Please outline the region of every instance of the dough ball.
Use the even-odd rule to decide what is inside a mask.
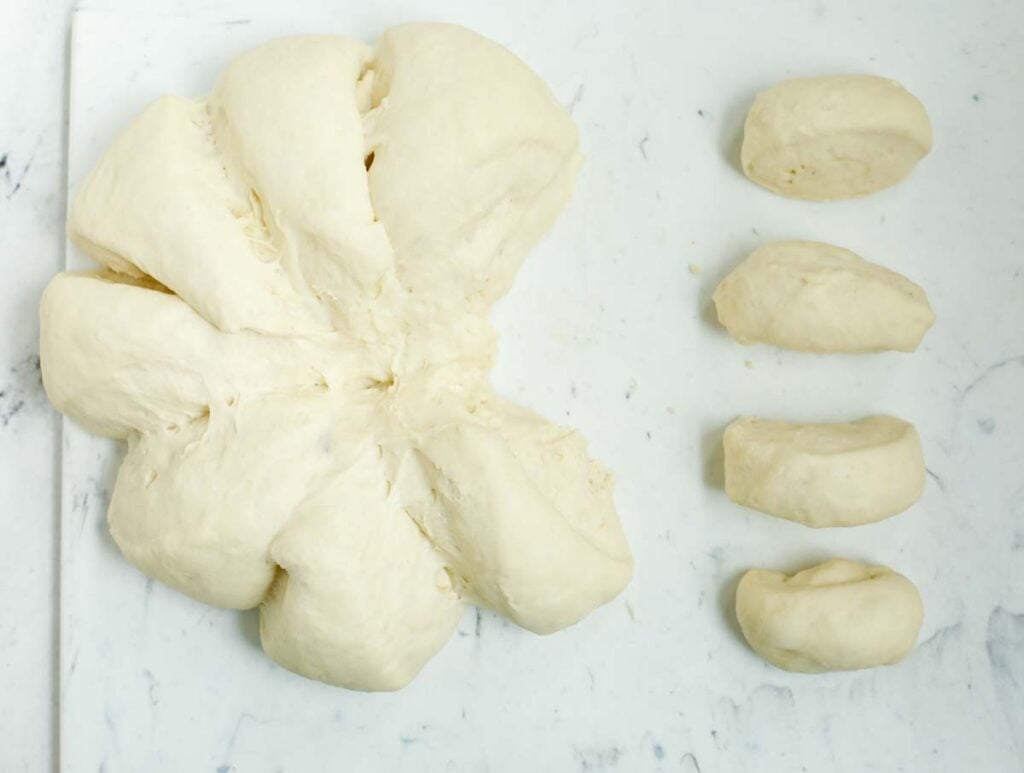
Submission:
[[[800,424],[745,417],[732,422],[724,433],[726,495],[738,504],[812,527],[854,526],[878,521],[906,510],[922,495],[925,483],[925,468],[919,435],[911,423],[889,416],[874,416],[847,423]]]
[[[895,81],[874,76],[844,75],[787,80],[757,96],[745,122],[741,159],[744,172],[752,181],[786,197],[823,201],[861,196],[883,189],[901,181],[932,147],[932,133],[929,118],[921,102]]]
[[[786,241],[767,244],[757,249],[719,284],[713,296],[719,320],[739,343],[761,342],[795,350],[824,353],[858,353],[891,350],[910,352],[916,349],[934,321],[934,313],[923,289],[902,275],[867,261],[847,249],[819,242]]]
[[[916,587],[905,577],[884,566],[871,566],[844,559],[833,559],[788,577],[780,572],[761,569],[749,570],[740,581],[736,597],[736,612],[744,637],[758,655],[782,669],[807,673],[852,670],[892,664],[904,658],[914,646],[923,620],[923,605]]]

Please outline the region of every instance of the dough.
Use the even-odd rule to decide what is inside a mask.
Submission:
[[[416,23],[387,31],[374,47],[331,35],[276,40],[235,58],[206,100],[159,98],[127,127],[80,186],[68,219],[71,239],[106,267],[101,273],[57,275],[44,293],[41,311],[41,356],[45,386],[54,405],[95,432],[128,441],[108,513],[111,533],[125,556],[148,574],[206,603],[235,608],[260,607],[262,645],[272,658],[302,675],[359,690],[393,690],[409,682],[450,636],[467,602],[485,605],[542,634],[569,626],[623,590],[633,563],[614,508],[611,475],[588,455],[581,435],[498,398],[487,381],[496,339],[486,315],[510,286],[524,255],[552,224],[570,196],[580,161],[576,128],[541,80],[506,50],[458,26]]]
[[[891,350],[914,352],[934,321],[934,314],[923,289],[898,273],[869,262],[848,250],[821,242],[786,241],[767,244],[755,250],[717,286],[713,297],[720,322],[739,343],[761,342],[803,351],[827,353],[837,352],[852,353]]]
[[[854,526],[878,521],[908,509],[924,493],[925,469],[919,436],[912,424],[891,416],[874,416],[848,423],[820,424],[798,424],[745,417],[732,422],[724,432],[725,486],[728,498],[739,504],[812,527]]]
[[[741,155],[742,169],[751,180],[783,196],[823,201],[861,196],[883,189],[900,182],[932,147],[932,133],[929,118],[921,102],[895,81],[874,76],[846,75],[787,80],[758,95],[746,118]]]
[[[761,569],[750,570],[741,578],[736,595],[736,612],[744,637],[758,655],[783,670],[808,673],[852,670],[892,664],[902,659],[914,648],[923,620],[923,605],[917,589],[907,578],[883,566],[871,566],[843,559],[833,559],[788,577],[780,572]]]

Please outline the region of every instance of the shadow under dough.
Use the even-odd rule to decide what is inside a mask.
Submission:
[[[262,650],[260,634],[260,616],[259,608],[237,611],[238,628],[246,642],[258,650]]]
[[[757,94],[749,94],[745,97],[732,101],[722,113],[722,128],[719,140],[719,151],[728,164],[740,175],[744,175],[741,160],[741,152],[743,136],[743,130],[746,116]]]
[[[703,462],[703,482],[707,487],[718,490],[725,490],[723,434],[727,424],[716,424],[712,428],[703,430],[700,442],[701,446],[701,454]]]
[[[746,641],[739,624],[736,614],[736,605],[735,600],[737,587],[746,570],[738,572],[722,585],[718,599],[720,611],[726,626],[737,639],[746,646]]]

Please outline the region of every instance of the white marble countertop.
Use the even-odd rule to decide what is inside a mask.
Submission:
[[[166,756],[144,769],[231,771],[338,769],[306,752],[332,747],[359,770],[381,770],[990,771],[1024,770],[1024,196],[1019,128],[1024,112],[1024,5],[998,2],[781,2],[739,10],[741,3],[609,2],[554,4],[540,20],[523,11],[494,12],[470,2],[377,2],[359,18],[365,30],[419,17],[460,21],[503,41],[549,79],[557,96],[573,106],[589,158],[573,208],[520,276],[512,301],[497,314],[504,335],[497,381],[511,396],[583,428],[597,453],[619,473],[618,503],[637,558],[636,578],[624,596],[572,631],[542,640],[519,633],[489,614],[466,617],[455,640],[412,688],[393,698],[300,687],[280,669],[268,669],[246,696],[231,695],[216,750],[189,749],[185,766],[172,759],[176,747],[187,750],[205,719],[165,716],[189,696],[175,695],[174,664],[132,662],[133,673],[110,665],[126,695],[148,695],[149,727],[176,728],[179,737],[131,741],[138,716],[98,718],[95,742],[107,771],[130,770],[148,745]],[[0,33],[0,252],[4,277],[0,290],[0,508],[0,771],[57,769],[57,621],[60,423],[40,392],[36,305],[46,280],[63,266],[68,26],[72,2],[16,0]],[[867,200],[823,208],[780,200],[747,183],[727,162],[752,91],[791,74],[863,70],[897,77],[924,99],[936,126],[936,149],[906,185]],[[791,417],[889,411],[914,419],[923,434],[931,478],[926,496],[912,511],[889,522],[846,532],[813,532],[736,508],[718,490],[716,440],[723,424],[739,412]],[[785,236],[833,240],[904,271],[927,288],[940,320],[917,355],[833,360],[735,346],[704,319],[714,281],[760,240]],[[817,677],[787,674],[761,663],[738,638],[728,602],[740,571],[754,565],[790,568],[836,553],[888,563],[916,581],[926,600],[922,643],[907,661],[890,669]],[[206,624],[203,609],[159,597],[189,656],[224,650],[247,667],[259,661],[247,623]],[[252,19],[269,2],[204,3],[227,16]],[[543,381],[516,367],[539,358],[547,365]],[[190,2],[167,2],[165,11],[188,14]],[[566,261],[555,275],[544,268],[554,255]]]

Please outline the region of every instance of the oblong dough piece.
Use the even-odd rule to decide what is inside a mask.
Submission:
[[[854,526],[878,521],[906,510],[922,495],[925,483],[925,468],[919,436],[912,424],[890,416],[874,416],[847,423],[800,424],[743,417],[730,424],[724,432],[725,488],[729,499],[739,504],[812,527]]]
[[[755,250],[717,286],[713,297],[719,320],[739,343],[763,342],[795,350],[824,353],[859,353],[889,350],[914,352],[936,318],[923,289],[902,275],[864,259],[849,250],[825,243],[806,241],[784,241],[767,244]]]
[[[745,122],[741,158],[743,170],[752,181],[786,197],[824,201],[865,195],[889,187],[902,180],[932,148],[932,130],[926,110],[920,101],[896,81],[875,76],[845,75],[787,80],[757,95]]]
[[[844,559],[833,559],[788,577],[781,572],[759,569],[749,570],[740,581],[736,595],[736,614],[744,636],[754,651],[765,660],[785,670],[806,673],[852,670],[892,664],[902,659],[914,648],[923,620],[923,606],[919,592],[910,580],[886,567],[867,565]]]

